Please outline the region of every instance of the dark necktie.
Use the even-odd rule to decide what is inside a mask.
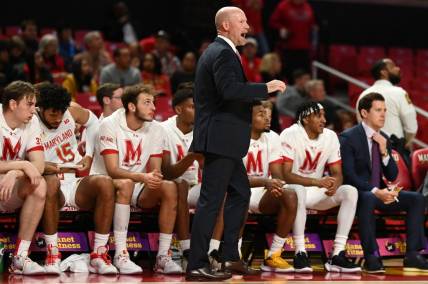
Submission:
[[[380,188],[381,176],[381,159],[380,154],[379,147],[378,143],[373,140],[372,141],[372,147],[371,151],[372,157],[372,169],[371,182],[371,186],[375,187]]]

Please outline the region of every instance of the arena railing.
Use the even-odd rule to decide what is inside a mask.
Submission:
[[[318,76],[318,70],[322,70],[330,74],[348,82],[348,83],[353,84],[364,89],[371,87],[368,84],[355,78],[344,73],[336,69],[322,63],[318,61],[312,61],[312,77],[317,80]],[[326,99],[346,110],[351,112],[356,113],[356,110],[348,105],[333,97],[327,95]],[[428,112],[416,106],[414,106],[417,113],[418,114],[428,119]],[[428,144],[420,140],[415,138],[413,143],[419,146],[419,147],[428,148]]]

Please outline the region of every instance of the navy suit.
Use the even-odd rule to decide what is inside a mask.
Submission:
[[[376,239],[375,216],[373,212],[377,209],[384,211],[406,211],[407,215],[406,223],[407,225],[407,252],[415,251],[425,248],[426,242],[424,231],[424,200],[421,194],[415,192],[401,191],[398,197],[399,201],[386,205],[371,192],[374,187],[370,185],[371,171],[372,168],[367,138],[362,123],[343,132],[339,137],[341,149],[344,183],[355,186],[358,190],[359,194],[357,214],[359,221],[359,229],[361,241],[365,257],[376,253],[378,250]],[[398,172],[397,166],[391,155],[391,147],[389,139],[387,146],[390,157],[387,165],[382,164],[381,172],[386,179],[392,181],[396,179]],[[381,181],[381,189],[386,187],[383,181]],[[381,133],[387,140],[388,136],[384,133]]]
[[[194,270],[208,265],[208,246],[219,210],[227,192],[224,213],[224,236],[223,257],[225,261],[235,261],[239,259],[237,244],[239,236],[239,231],[247,211],[251,192],[247,175],[242,159],[247,153],[250,141],[252,113],[252,105],[254,101],[268,99],[266,84],[248,83],[244,73],[239,58],[228,44],[222,39],[217,37],[204,52],[198,62],[195,80],[195,121],[193,135],[192,151],[203,153],[205,160],[203,172],[201,191],[192,225],[191,240],[191,249],[189,257],[188,270]]]

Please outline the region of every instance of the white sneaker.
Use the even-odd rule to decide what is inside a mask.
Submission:
[[[9,272],[12,274],[32,275],[36,275],[45,274],[46,272],[44,268],[37,263],[33,261],[28,257],[27,253],[22,253],[24,254],[13,256],[11,264],[9,268]]]
[[[104,274],[117,274],[118,272],[115,266],[111,263],[111,259],[109,255],[108,254],[108,246],[102,246],[97,248],[97,252],[92,252],[90,256],[90,261],[89,270],[91,273]]]
[[[46,274],[50,274],[59,275],[61,274],[60,263],[61,265],[61,253],[59,252],[58,247],[57,247],[50,245],[47,248],[47,255],[45,260],[45,264],[44,269],[45,267]]]
[[[114,266],[118,269],[120,275],[121,274],[138,274],[143,272],[142,268],[136,264],[132,261],[131,261],[128,253],[125,249],[123,252],[114,257],[113,262]]]
[[[171,256],[169,255],[158,255],[156,259],[156,262],[154,270],[156,272],[166,274],[182,274],[183,272],[182,267],[172,260]]]

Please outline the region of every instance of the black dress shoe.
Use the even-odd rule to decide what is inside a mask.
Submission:
[[[219,271],[214,271],[212,270],[208,267],[205,267],[196,269],[187,272],[185,277],[186,281],[221,281],[226,280],[232,277],[232,274],[227,272]]]
[[[222,270],[233,274],[246,275],[257,275],[261,274],[261,270],[257,269],[252,269],[254,268],[249,267],[247,263],[241,260],[237,260],[239,261],[225,261],[222,265]]]
[[[414,253],[407,253],[403,261],[403,271],[410,272],[422,272],[427,273],[428,271],[428,262],[425,257],[420,254],[416,252]]]
[[[374,255],[369,255],[371,256],[365,257],[364,267],[363,265],[363,271],[367,273],[385,273],[385,269],[382,262],[380,258]]]

